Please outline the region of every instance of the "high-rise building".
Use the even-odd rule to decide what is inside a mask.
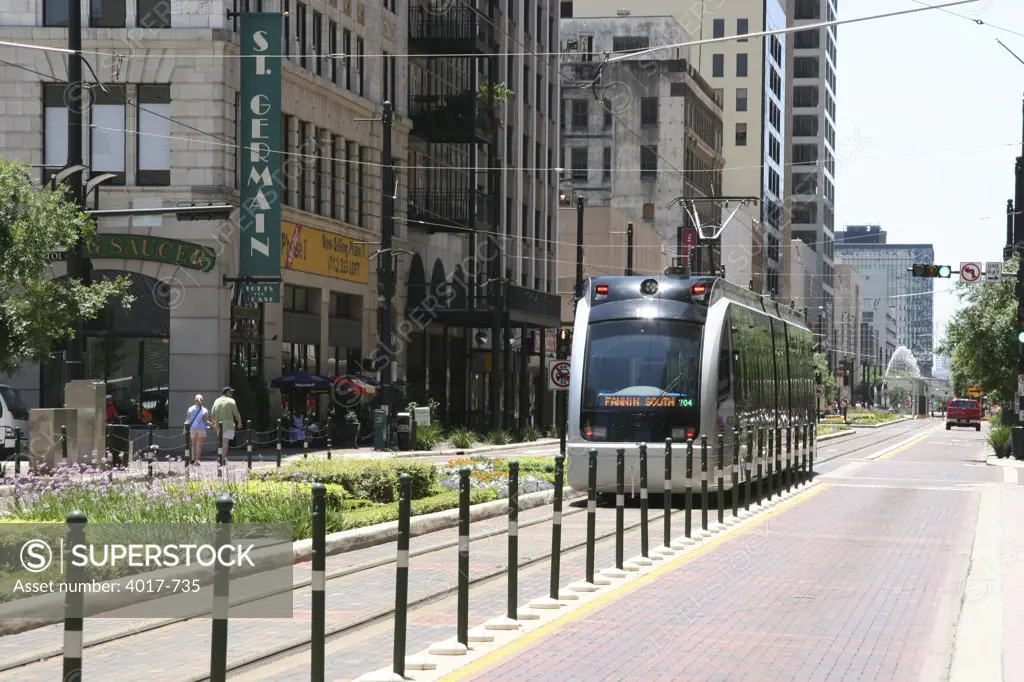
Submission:
[[[698,249],[690,255],[690,244],[697,244],[695,225],[678,200],[691,199],[704,227],[721,223],[721,207],[716,201],[701,201],[721,187],[722,149],[721,102],[688,59],[688,48],[659,51],[600,65],[603,54],[673,43],[683,30],[673,17],[630,17],[624,9],[617,18],[561,19],[563,83],[562,114],[562,167],[566,169],[562,192],[565,206],[575,206],[575,197],[584,197],[588,209],[606,206],[652,228],[660,235],[658,254],[664,268],[676,254],[695,257],[694,271],[709,272],[721,262],[718,248]]]
[[[855,267],[863,277],[861,292],[863,303],[862,321],[872,324],[878,331],[880,342],[888,345],[889,339],[886,317],[891,308],[895,322],[895,348],[901,345],[911,349],[923,377],[931,376],[933,360],[933,296],[935,279],[931,278],[913,277],[910,270],[914,263],[933,263],[934,249],[932,244],[889,244],[886,240],[886,233],[877,226],[851,226],[849,230],[836,231],[836,249],[837,261]]]
[[[717,196],[758,199],[756,204],[742,207],[722,236],[722,260],[728,276],[730,269],[750,272],[750,283],[757,292],[781,293],[785,222],[784,217],[786,148],[786,34],[750,39],[740,37],[748,33],[787,28],[785,5],[779,0],[732,0],[709,8],[700,3],[678,3],[667,0],[634,0],[628,9],[634,18],[674,16],[684,30],[673,43],[686,43],[690,36],[701,38],[740,36],[735,40],[691,48],[691,61],[723,102],[723,154],[726,160],[721,187],[714,188]],[[562,17],[612,17],[622,6],[616,0],[589,0],[585,2],[562,2]],[[724,208],[729,214],[738,205],[735,201]]]
[[[815,254],[812,297],[815,305],[831,305],[834,293],[834,209],[836,86],[836,28],[831,26],[798,31],[790,35],[788,118],[789,146],[786,179],[788,191],[787,212],[793,239],[799,239],[812,248]],[[791,26],[797,27],[834,20],[836,16],[836,0],[787,0]]]

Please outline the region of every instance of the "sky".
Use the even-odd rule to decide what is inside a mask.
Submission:
[[[1015,158],[1021,154],[1024,66],[997,43],[998,38],[1024,60],[1024,37],[995,27],[1024,34],[1024,2],[1020,0],[983,0],[949,9],[967,19],[940,10],[838,26],[837,41],[835,229],[850,224],[880,224],[890,243],[933,243],[937,264],[951,265],[956,272],[963,261],[1000,261],[1005,240],[1006,200],[1013,198]],[[951,290],[958,277],[935,280],[934,337],[937,346],[959,302]],[[922,6],[911,0],[844,0],[837,5],[840,20]]]

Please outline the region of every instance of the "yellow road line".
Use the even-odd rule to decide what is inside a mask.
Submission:
[[[882,456],[872,461],[880,461],[887,460],[900,453],[920,443],[929,438],[932,433],[940,429],[937,427],[926,432],[926,433],[910,442],[891,451]]]
[[[740,529],[737,533],[720,536],[659,567],[629,583],[622,585],[603,594],[595,599],[498,649],[441,678],[441,682],[455,682],[480,672],[517,653],[538,640],[553,633],[561,627],[575,621],[655,580],[662,575],[675,570],[731,539],[738,538],[761,524],[753,523]],[[758,519],[762,522],[812,497],[830,485],[820,483],[817,487],[781,506],[777,507]]]

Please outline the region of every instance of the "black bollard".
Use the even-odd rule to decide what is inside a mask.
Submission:
[[[64,424],[61,427],[61,438],[62,458],[67,461],[68,455],[68,443],[67,428]]]
[[[685,468],[686,478],[684,494],[684,534],[686,538],[691,538],[692,534],[693,488],[693,439],[688,437],[687,444]]]
[[[792,425],[787,423],[786,432],[786,480],[787,492],[791,492],[793,483],[793,462],[792,439]]]
[[[191,445],[191,435],[189,430],[185,430],[185,440],[184,463],[186,470],[188,466],[190,466],[192,462]]]
[[[810,421],[806,421],[803,426],[802,443],[802,477],[801,475],[802,481],[805,485],[808,480],[808,437],[812,428],[815,428],[814,423]]]
[[[664,508],[663,525],[664,529],[663,536],[663,548],[671,548],[671,523],[672,501],[672,474],[673,442],[671,438],[666,438],[665,443],[664,474]]]
[[[226,454],[223,450],[223,435],[224,427],[223,422],[218,423],[217,436],[218,475],[218,477],[223,476],[223,469],[225,465],[225,460]]]
[[[708,527],[708,457],[707,438],[706,434],[701,434],[701,516],[702,530],[707,531]]]
[[[15,475],[20,474],[21,470],[21,466],[20,462],[21,458],[21,432],[20,428],[15,428],[14,432],[15,446],[14,454],[15,460]]]
[[[775,430],[775,461],[776,483],[776,493],[781,498],[783,491],[783,470],[782,447],[782,428],[777,426]]]
[[[772,501],[774,488],[773,467],[774,439],[774,429],[770,425],[767,429],[767,439],[765,472],[767,475],[767,497],[768,501]]]
[[[648,526],[648,474],[647,447],[646,443],[640,443],[639,448],[640,482],[641,533],[641,556],[648,559],[649,549]]]
[[[550,590],[549,594],[551,600],[559,600],[559,589],[560,555],[562,520],[562,509],[564,478],[564,455],[556,455],[555,460],[555,480],[552,533],[551,570]]]
[[[519,463],[511,460],[508,464],[509,470],[508,495],[508,567],[507,618],[515,622],[518,618],[518,505]]]
[[[303,418],[303,458],[308,460],[309,446],[309,422],[308,418]]]
[[[311,682],[323,682],[325,678],[325,610],[326,526],[326,486],[321,483],[314,483],[312,487],[312,597],[311,660]]]
[[[765,438],[765,429],[763,425],[759,425],[757,431],[756,475],[757,487],[757,499],[759,505],[763,505],[764,495],[763,465]]]
[[[277,421],[276,436],[276,464],[277,468],[280,468],[282,463],[282,443],[283,417]]]
[[[334,411],[332,408],[328,417],[326,438],[327,448],[327,460],[332,460],[332,433],[334,422]]]
[[[150,452],[154,451],[153,447],[156,443],[155,431],[156,425],[151,422],[147,426],[147,444]]]
[[[615,568],[619,570],[623,570],[624,552],[624,449],[620,448],[616,452],[616,535]]]
[[[111,454],[111,467],[116,468],[119,462],[118,454],[112,445],[112,425],[107,424],[105,428],[105,434],[106,446],[109,450]],[[18,467],[16,459],[16,472],[21,470]],[[16,453],[18,450],[16,447]]]
[[[85,572],[84,566],[76,566],[73,562],[67,561],[67,584],[78,588],[65,591],[64,608],[65,613],[64,624],[63,680],[77,682],[82,679],[83,637],[84,621],[84,594]],[[69,557],[73,547],[84,545],[86,540],[85,535],[87,516],[82,511],[73,511],[66,516],[67,530],[67,552]]]
[[[253,462],[252,453],[252,423],[250,419],[246,421],[247,438],[246,442],[247,454],[247,468],[251,471]]]
[[[467,466],[459,470],[460,481],[459,488],[459,563],[457,619],[457,642],[468,648],[469,596],[469,561],[470,539],[470,470]]]
[[[813,426],[810,430],[810,443],[808,455],[809,459],[808,476],[808,481],[813,481],[814,475],[814,459],[817,439],[816,426]]]
[[[594,584],[595,546],[596,532],[596,491],[597,469],[597,458],[598,454],[596,449],[589,449],[588,454],[588,484],[587,525],[587,545],[585,571],[587,583]]]
[[[738,428],[734,430],[733,459],[731,479],[732,487],[731,491],[732,515],[735,519],[738,515],[739,476],[740,442],[741,436],[741,432]]]
[[[406,632],[407,620],[410,529],[411,501],[411,476],[404,473],[399,476],[399,509],[396,570],[396,601],[394,631],[393,673],[404,678],[405,666]]]
[[[229,586],[230,576],[228,566],[217,561],[215,567],[213,598],[210,682],[225,682],[227,674],[229,608]],[[230,546],[232,533],[231,528],[233,513],[233,500],[229,495],[223,494],[216,500],[217,545],[219,549]]]
[[[724,524],[724,455],[725,449],[724,436],[720,433],[718,437],[718,451],[717,474],[717,508],[718,515],[717,517],[719,525]]]
[[[745,459],[746,471],[746,483],[744,487],[744,507],[745,511],[749,512],[751,499],[753,490],[753,478],[754,442],[754,432],[748,424],[747,431],[747,450]]]

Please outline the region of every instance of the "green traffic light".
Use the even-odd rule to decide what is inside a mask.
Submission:
[[[1024,331],[1020,331],[1018,335],[1018,341],[1023,344],[1024,344]]]
[[[938,276],[944,278],[949,278],[951,275],[951,268],[948,266],[940,266],[938,272]]]

